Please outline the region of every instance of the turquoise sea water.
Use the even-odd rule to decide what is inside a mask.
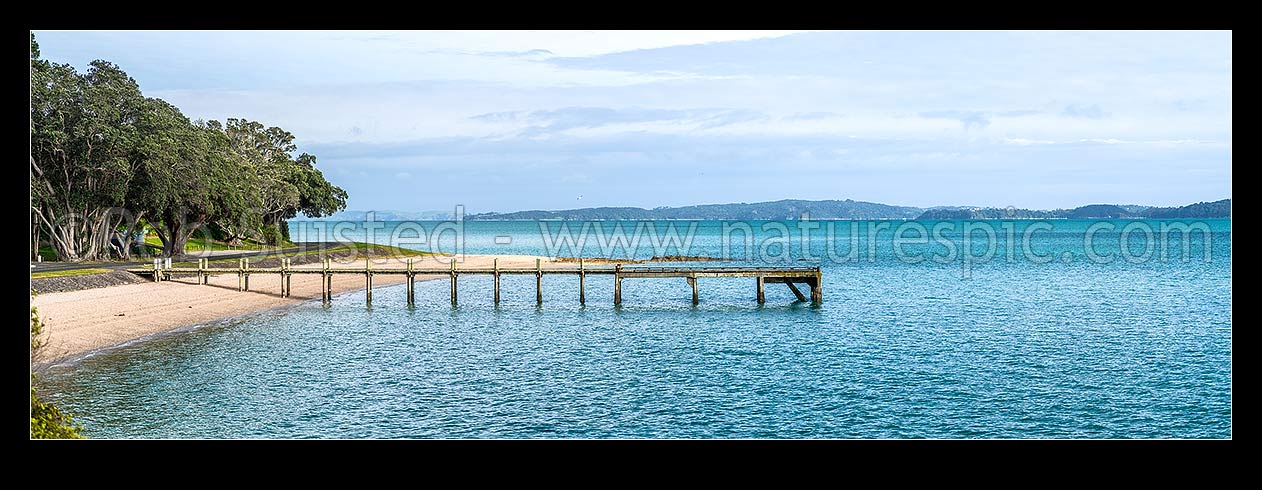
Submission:
[[[761,264],[821,265],[825,274],[823,304],[796,303],[786,287],[768,284],[766,305],[755,304],[753,279],[701,279],[701,305],[691,306],[689,289],[682,279],[624,280],[624,306],[613,308],[610,277],[589,277],[587,306],[577,305],[577,278],[547,276],[542,307],[535,306],[533,277],[505,276],[501,306],[492,306],[489,276],[462,278],[460,306],[449,305],[447,281],[418,282],[416,308],[407,308],[402,285],[376,288],[372,308],[365,308],[362,291],[339,295],[328,308],[317,301],[152,339],[52,368],[44,377],[52,399],[80,417],[90,437],[325,438],[603,437],[940,438],[1222,438],[1231,436],[1231,221],[997,221],[964,239],[965,222],[924,222],[927,240],[903,222],[821,222],[806,241],[796,222],[750,222],[751,246],[739,231],[724,247],[724,222],[699,222],[687,249],[652,249],[653,238],[621,252],[607,250],[614,222],[600,222],[605,238],[591,237],[582,250],[554,250],[536,222],[466,222],[458,233],[439,223],[420,223],[426,235],[443,226],[450,230],[421,247],[450,249],[461,235],[464,252],[648,257],[668,254],[725,256]],[[292,223],[296,240],[331,237],[307,223]],[[1174,224],[1191,224],[1211,233],[1160,233]],[[384,244],[400,223],[385,223],[373,239]],[[691,222],[654,222],[654,233],[674,225],[683,236]],[[342,235],[353,240],[367,237],[361,226]],[[623,222],[627,234],[645,223]],[[543,223],[555,234],[560,222]],[[584,223],[570,223],[576,235]]]

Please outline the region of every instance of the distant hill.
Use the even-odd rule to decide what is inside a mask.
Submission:
[[[468,216],[468,219],[495,220],[535,220],[544,219],[577,220],[608,219],[612,220],[661,219],[732,220],[786,220],[799,219],[803,213],[809,213],[810,219],[912,219],[924,212],[921,208],[890,205],[850,200],[829,200],[819,201],[797,200],[782,200],[770,202],[698,205],[679,207],[662,207],[651,209],[628,207],[610,207],[549,211],[537,210],[502,213],[484,213]]]
[[[1098,219],[1102,218],[1111,219],[1136,216],[1116,205],[1098,204],[1092,204],[1064,211],[1060,217],[1072,219],[1088,219],[1093,218]]]
[[[1154,207],[1138,205],[1091,204],[1070,209],[1042,210],[960,206],[942,206],[922,208],[848,200],[783,200],[770,202],[714,204],[646,209],[634,207],[602,207],[565,210],[539,210],[479,213],[466,216],[468,220],[658,220],[662,219],[723,220],[796,220],[808,212],[811,219],[848,219],[861,220],[884,219],[952,220],[1020,219],[1091,219],[1146,218],[1195,219],[1208,218],[1230,218],[1231,199],[1209,202],[1202,202],[1180,207]],[[316,220],[331,221],[363,221],[370,211],[377,221],[434,220],[454,219],[450,211],[409,212],[388,210],[376,211],[347,210],[325,218],[299,218],[294,221]]]
[[[1145,211],[1145,216],[1152,218],[1227,218],[1231,217],[1231,200],[1228,199],[1211,202],[1202,202],[1180,207],[1171,208],[1159,207],[1150,208]]]
[[[1047,219],[1056,217],[1054,211],[1035,210],[1011,208],[974,208],[940,207],[927,210],[915,219],[920,220],[974,220],[997,219]]]
[[[917,217],[918,220],[1013,219],[1103,219],[1136,218],[1176,219],[1181,218],[1230,218],[1230,198],[1218,201],[1197,203],[1180,207],[1153,207],[1137,205],[1092,204],[1070,209],[1059,209],[1050,211],[1007,208],[984,208],[944,207],[930,208]]]

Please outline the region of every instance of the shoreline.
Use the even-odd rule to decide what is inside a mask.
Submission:
[[[32,368],[40,370],[59,365],[74,363],[90,356],[154,338],[222,323],[242,316],[291,307],[320,298],[320,275],[293,275],[291,297],[279,296],[279,281],[268,275],[259,275],[248,292],[236,291],[236,274],[211,275],[207,285],[197,285],[192,278],[177,278],[159,283],[145,282],[71,291],[39,294],[31,300],[46,328],[47,346],[40,357],[32,361]],[[499,259],[501,267],[533,267],[536,259],[542,259],[546,265],[565,267],[569,265],[541,257],[522,255],[466,255],[462,267],[489,267],[494,259]],[[362,277],[343,275],[333,277],[333,291],[335,295],[365,290]],[[406,258],[373,259],[374,268],[403,268]],[[402,275],[379,275],[374,278],[374,287],[398,284],[406,281]],[[449,263],[450,257],[427,256],[417,257],[423,261],[432,260],[444,265]],[[442,275],[417,275],[417,281],[441,279]],[[319,263],[294,266],[319,269]]]
[[[239,320],[266,313],[283,311],[298,307],[304,304],[319,301],[318,297],[308,299],[299,299],[293,302],[244,312],[202,322],[178,326],[150,333],[133,339],[54,359],[40,360],[32,363],[32,370],[38,374],[53,368],[65,366],[72,366],[84,360],[100,354],[106,354],[132,345],[199,330],[203,328],[223,326]],[[365,288],[351,289],[335,293],[334,298],[362,292]],[[416,282],[437,280],[441,278],[432,276],[418,276]]]
[[[82,352],[72,354],[58,358],[41,360],[32,363],[32,370],[37,373],[61,366],[71,366],[99,354],[104,354],[136,344],[193,331],[203,328],[224,325],[234,321],[254,315],[274,311],[281,311],[295,307],[311,300],[302,300],[302,301],[255,310],[198,323],[179,326],[147,334],[140,337]],[[354,291],[346,291],[338,295],[350,293]]]

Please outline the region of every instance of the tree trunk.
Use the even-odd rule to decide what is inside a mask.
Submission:
[[[112,234],[110,215],[107,209],[99,209],[91,212],[85,221],[87,227],[85,231],[87,248],[84,255],[91,260],[97,260],[109,257],[109,241]]]
[[[233,246],[238,246],[242,245],[242,241],[245,237],[242,227],[232,226],[227,224],[223,221],[216,221],[216,225],[226,234],[225,239],[226,243]]]
[[[111,226],[111,241],[115,241],[119,244],[114,248],[120,259],[125,260],[130,260],[131,256],[130,251],[133,244],[139,221],[144,214],[143,211],[137,214],[134,214],[127,210],[122,208],[115,208],[111,210],[111,215],[118,217],[118,222]],[[118,230],[122,226],[122,231]]]
[[[39,222],[39,218],[32,212],[31,217],[31,226],[30,230],[31,234],[31,247],[32,245],[30,261],[38,261],[41,229]]]
[[[201,221],[194,221],[194,222],[181,225],[177,230],[173,230],[173,236],[171,252],[168,256],[176,256],[185,254],[188,241],[192,238],[193,234],[205,224]]]
[[[49,240],[60,261],[76,262],[81,260],[79,249],[76,245],[74,226],[65,219],[59,218],[53,208],[33,209],[43,224]]]
[[[194,233],[203,226],[206,217],[203,213],[196,215],[194,220],[189,221],[187,216],[175,216],[175,213],[168,213],[163,221],[158,234],[163,243],[163,256],[168,257],[173,257],[184,254],[187,243]]]
[[[186,240],[178,240],[183,233],[184,225],[182,221],[171,221],[170,223],[164,222],[165,233],[159,231],[159,236],[163,244],[162,257],[174,257],[177,253],[182,254],[186,245]]]
[[[59,260],[71,262],[97,259],[108,248],[108,221],[103,210],[80,213],[72,211],[59,217],[51,207],[43,210],[35,210],[44,226],[48,237],[58,256]]]

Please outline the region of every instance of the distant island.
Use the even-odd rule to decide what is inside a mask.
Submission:
[[[1005,208],[937,207],[926,210],[916,218],[921,220],[980,219],[1107,219],[1130,218],[1183,219],[1231,218],[1231,199],[1224,199],[1212,202],[1201,202],[1179,207],[1160,207],[1133,205],[1093,204],[1070,209],[1040,210]]]
[[[604,207],[554,211],[535,210],[504,213],[485,213],[469,215],[466,219],[493,220],[590,220],[595,219],[628,220],[679,219],[714,220],[775,220],[798,219],[806,211],[812,219],[912,219],[924,212],[921,208],[890,205],[850,200],[827,200],[819,201],[797,200],[782,200],[773,202],[713,204],[676,207],[661,207],[650,209],[630,207]]]
[[[945,220],[1143,218],[1166,219],[1231,218],[1231,199],[1209,202],[1201,202],[1179,207],[1160,207],[1139,205],[1093,204],[1069,209],[1039,210],[968,206],[940,206],[924,208],[848,200],[783,200],[770,202],[714,204],[646,209],[634,207],[603,207],[562,210],[533,210],[510,212],[489,212],[466,215],[465,219],[476,220],[782,220],[796,220],[808,212],[811,219],[894,220]],[[365,221],[370,213],[375,221],[446,220],[456,219],[451,211],[346,210],[324,218],[297,217],[292,221]]]
[[[535,210],[500,213],[492,212],[467,215],[466,220],[644,220],[667,219],[724,220],[796,220],[808,212],[811,219],[839,219],[870,220],[874,219],[935,220],[970,219],[974,220],[997,219],[1081,219],[1104,218],[1231,218],[1231,199],[1209,202],[1201,202],[1179,207],[1161,207],[1134,205],[1092,204],[1069,209],[1037,210],[1010,208],[947,206],[924,208],[891,205],[851,200],[787,200],[753,203],[714,204],[646,209],[633,207],[604,207],[549,211]]]

